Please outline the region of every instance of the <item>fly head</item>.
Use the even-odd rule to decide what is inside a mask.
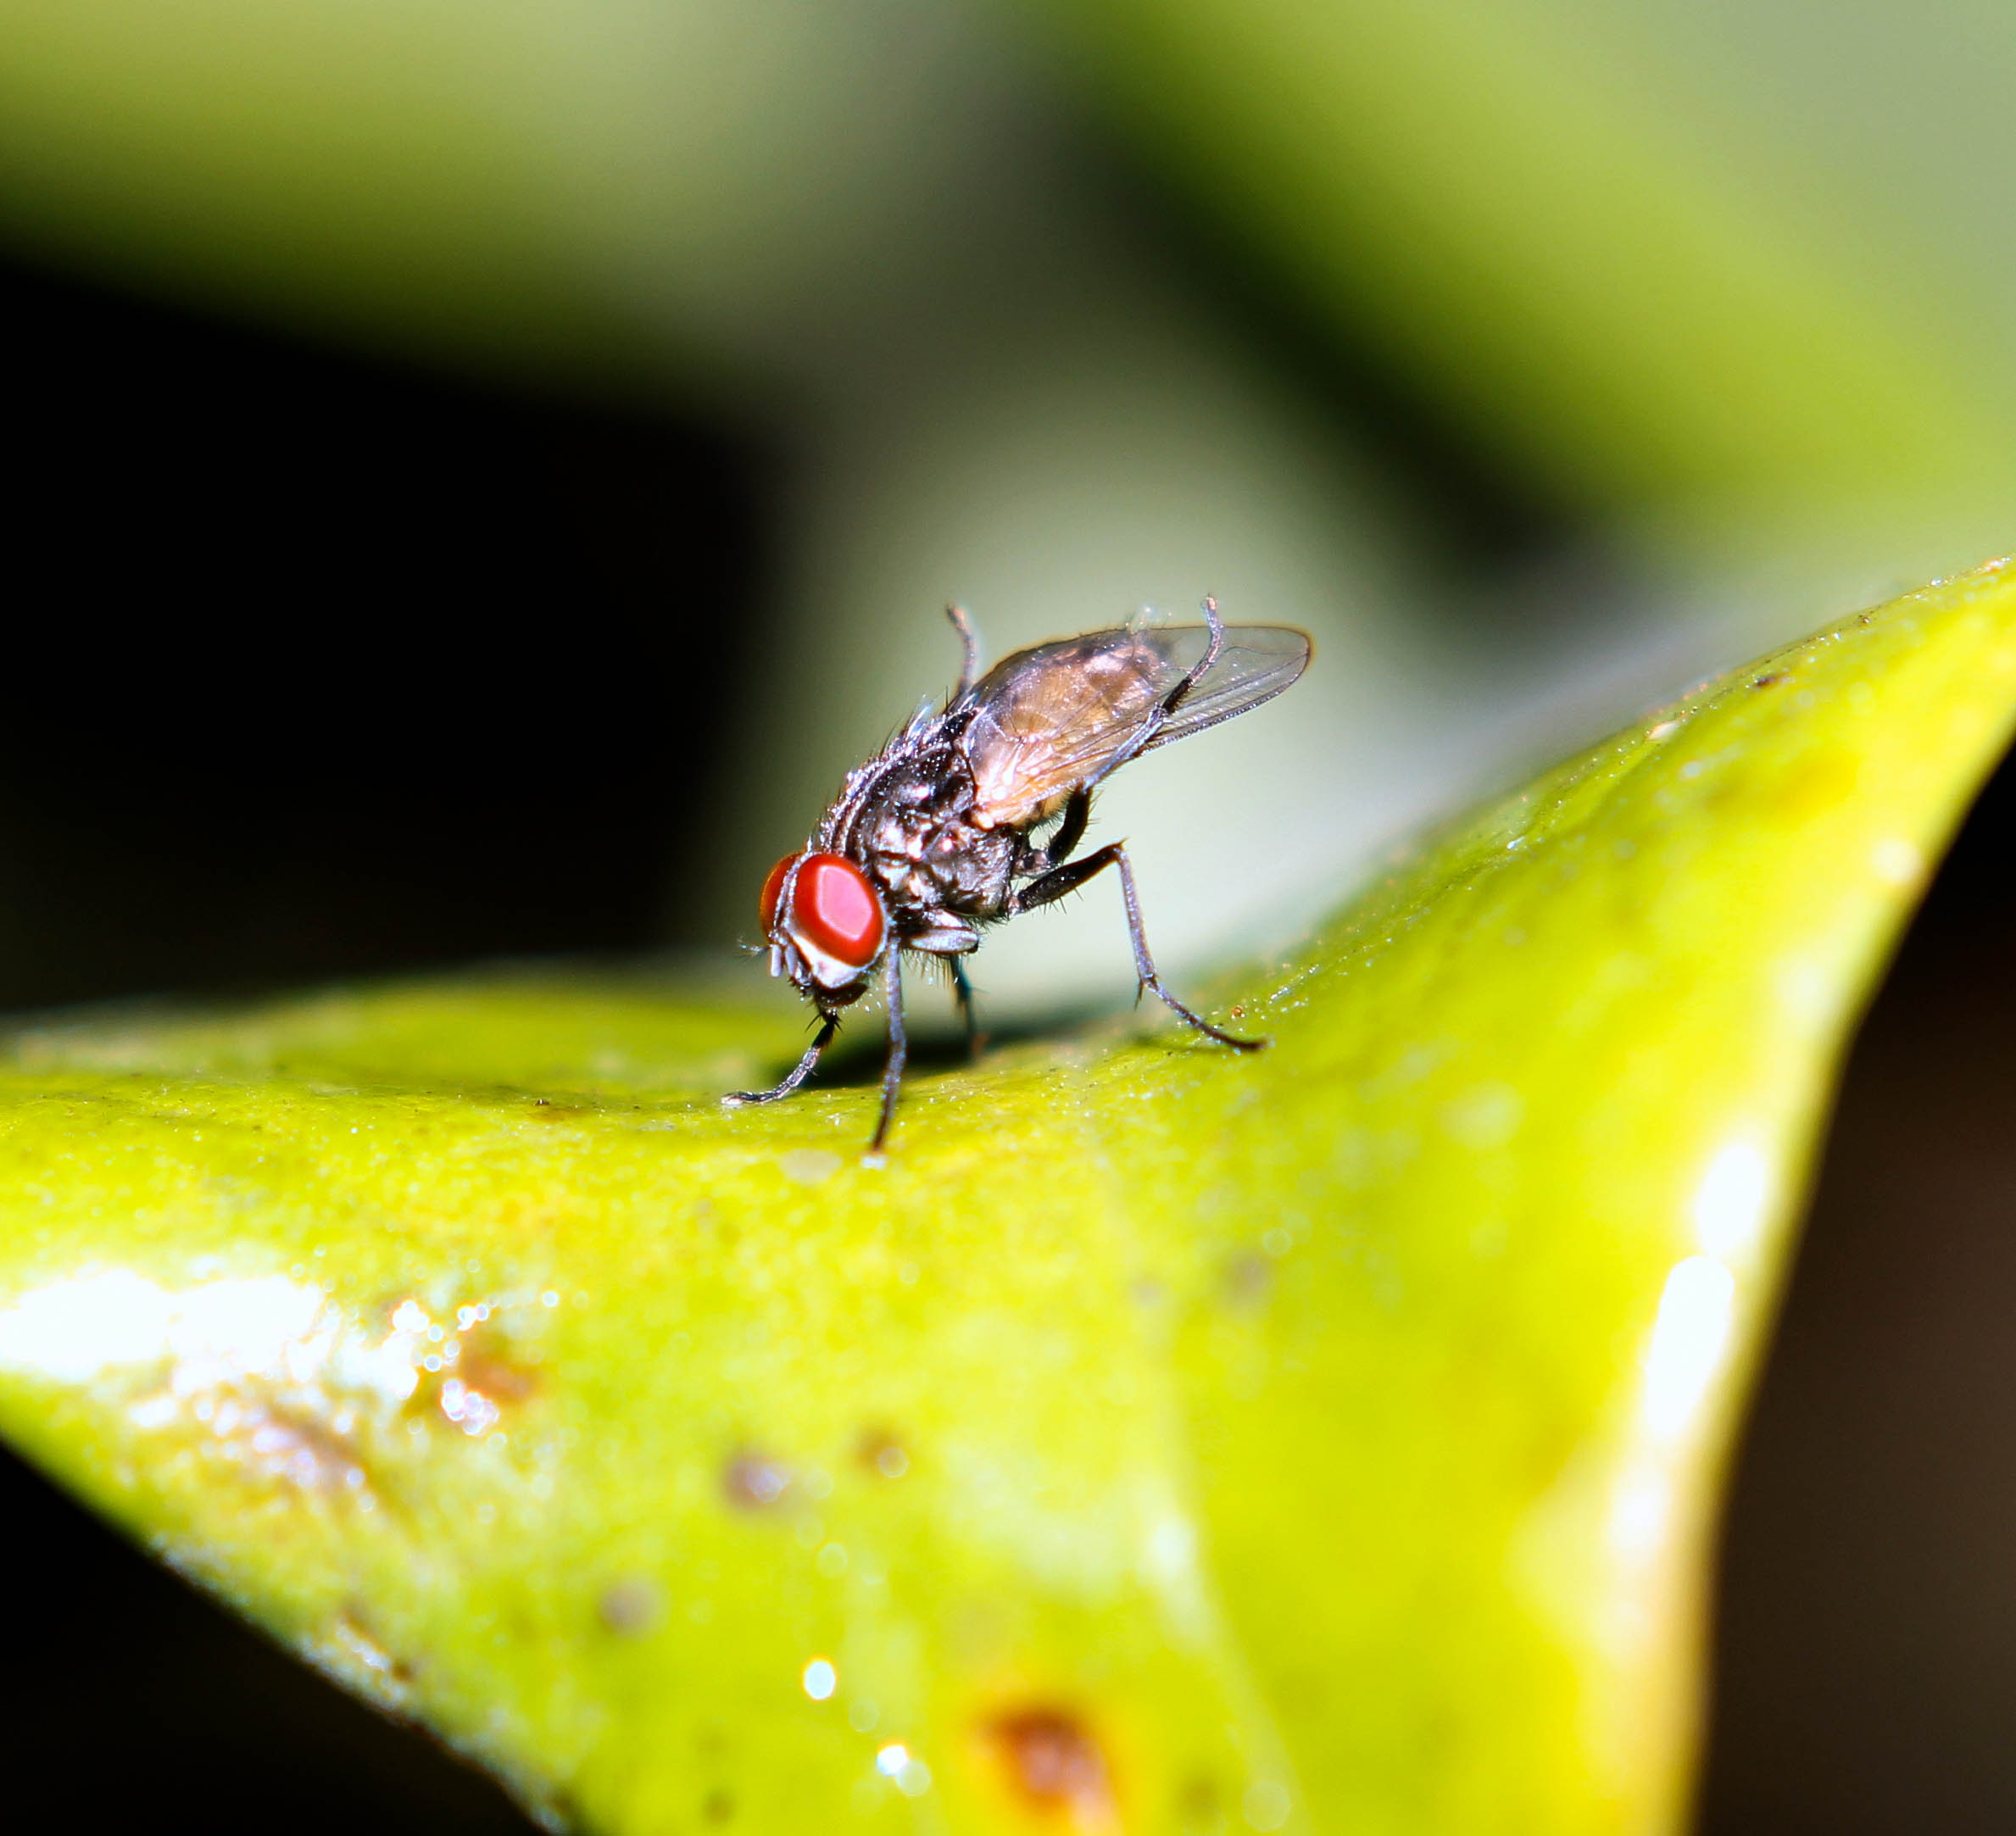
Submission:
[[[772,974],[783,974],[828,1014],[852,1003],[865,992],[888,938],[888,919],[881,898],[861,869],[845,856],[823,852],[801,852],[782,859],[771,870],[762,888],[760,910],[770,947]]]

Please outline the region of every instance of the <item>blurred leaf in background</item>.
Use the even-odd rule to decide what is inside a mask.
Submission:
[[[1120,799],[1178,965],[1229,933],[1289,930],[1356,862],[1565,729],[1586,734],[1661,684],[1803,627],[1825,610],[2006,546],[2007,417],[2016,395],[2002,240],[1978,233],[2016,133],[1991,100],[2016,66],[2016,31],[2001,10],[1735,11],[1720,32],[1674,7],[1111,0],[1055,10],[851,0],[836,4],[303,5],[0,7],[0,209],[22,248],[387,348],[708,412],[766,431],[785,457],[771,510],[782,556],[763,663],[739,687],[746,770],[717,823],[718,890],[678,890],[667,928],[713,937],[745,920],[740,890],[814,813],[834,772],[949,673],[937,605],[966,598],[997,648],[1214,591],[1237,615],[1306,622],[1330,659],[1291,719]],[[998,999],[1104,988],[1101,949],[1067,915],[989,967]],[[1175,872],[1178,824],[1228,836],[1228,871],[1204,880]]]

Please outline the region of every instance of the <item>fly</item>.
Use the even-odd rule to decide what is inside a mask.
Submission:
[[[924,709],[875,757],[853,771],[805,846],[776,863],[764,883],[759,904],[773,975],[786,975],[818,1011],[818,1032],[796,1065],[773,1089],[727,1094],[729,1105],[777,1101],[800,1087],[836,1034],[842,1013],[880,979],[885,996],[888,1047],[872,1154],[880,1154],[892,1123],[906,1060],[900,965],[904,952],[938,957],[948,964],[970,1043],[974,1030],[972,994],[961,958],[977,949],[984,926],[1060,900],[1111,865],[1117,871],[1139,982],[1193,1029],[1235,1050],[1255,1051],[1267,1042],[1231,1036],[1194,1013],[1161,980],[1146,943],[1132,864],[1120,841],[1072,860],[1086,829],[1094,788],[1138,755],[1239,715],[1284,692],[1304,671],[1312,654],[1308,636],[1289,627],[1223,625],[1214,600],[1205,599],[1203,626],[1114,627],[1018,651],[979,676],[977,634],[962,608],[947,608],[965,648],[961,680],[941,710]]]

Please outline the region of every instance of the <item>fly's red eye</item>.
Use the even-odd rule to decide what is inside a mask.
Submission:
[[[770,870],[762,887],[760,900],[760,920],[765,932],[768,933],[774,926],[782,888],[789,870],[799,857],[794,854],[782,858]]]
[[[794,886],[791,914],[794,929],[816,949],[849,967],[864,968],[880,953],[885,923],[882,908],[864,874],[853,862],[834,854],[814,854],[804,857]]]

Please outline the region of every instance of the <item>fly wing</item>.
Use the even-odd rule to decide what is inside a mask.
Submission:
[[[978,791],[975,815],[986,826],[1018,826],[1047,816],[1075,789],[1094,783],[1147,746],[1163,744],[1239,715],[1282,692],[1300,676],[1312,653],[1308,638],[1296,631],[1267,626],[1227,626],[1219,656],[1171,717],[1144,743],[1144,733],[1161,704],[1204,655],[1210,640],[1207,626],[1116,628],[1036,647],[1005,658],[975,686],[965,704],[975,710],[964,742]]]
[[[1260,626],[1225,626],[1224,641],[1215,663],[1142,749],[1154,749],[1239,715],[1285,692],[1306,670],[1312,656],[1312,643],[1305,632],[1292,628]],[[1189,654],[1192,662],[1202,654],[1209,637],[1206,627],[1182,627],[1172,635],[1195,636]]]

